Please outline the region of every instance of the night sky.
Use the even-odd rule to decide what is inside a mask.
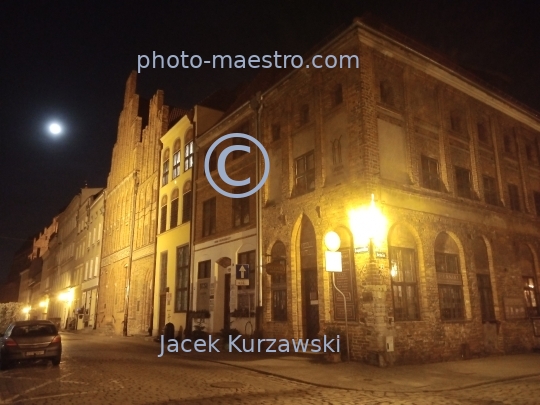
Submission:
[[[276,2],[187,1],[149,2],[144,5],[135,5],[131,2],[70,2],[13,1],[0,7],[0,281],[8,274],[13,254],[27,237],[42,230],[59,211],[67,205],[86,181],[89,187],[105,187],[126,81],[130,71],[137,69],[137,55],[155,52],[165,55],[185,53],[209,57],[213,54],[249,55],[254,54],[304,54],[333,34],[351,24],[354,18],[368,12],[394,28],[440,52],[535,110],[540,110],[540,23],[540,2],[528,1],[375,1],[331,1],[298,1]],[[256,74],[254,69],[146,69],[138,76],[138,93],[149,99],[157,89],[164,89],[166,104],[188,108],[221,87],[231,89]],[[54,140],[46,129],[52,120],[65,126],[63,135]]]

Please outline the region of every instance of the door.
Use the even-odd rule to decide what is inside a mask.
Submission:
[[[302,293],[304,329],[305,336],[309,339],[313,339],[318,337],[319,327],[319,310],[318,287],[317,269],[318,267],[316,249],[316,237],[314,228],[310,220],[304,215],[302,222],[300,241],[300,254],[302,274]]]
[[[159,311],[159,315],[158,334],[164,333],[163,332],[163,330],[165,325],[166,309],[166,293],[160,295]]]
[[[308,339],[314,339],[318,338],[319,326],[319,305],[318,294],[317,271],[316,269],[303,270],[303,293],[304,309],[306,324],[306,334]]]
[[[230,295],[231,291],[230,287],[231,279],[231,274],[225,274],[224,281],[224,301],[223,305],[224,311],[224,322],[223,329],[228,330],[230,329]]]

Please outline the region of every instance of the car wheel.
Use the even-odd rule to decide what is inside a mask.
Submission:
[[[60,356],[56,356],[58,357],[55,357],[51,359],[53,366],[57,366],[59,365],[61,361],[61,357]]]

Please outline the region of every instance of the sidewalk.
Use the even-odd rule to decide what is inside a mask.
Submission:
[[[193,355],[189,357],[216,362],[293,380],[323,387],[378,392],[433,392],[455,390],[533,376],[540,376],[540,354],[535,353],[489,357],[478,359],[429,364],[400,366],[381,368],[356,362],[331,364],[323,363],[305,355],[266,356],[242,353],[223,353],[216,355]]]
[[[495,356],[469,360],[417,365],[396,366],[385,368],[381,368],[357,362],[329,363],[320,362],[321,356],[308,355],[240,353],[222,352],[220,353],[169,353],[165,356],[176,356],[180,358],[219,363],[322,387],[377,392],[436,392],[462,389],[499,382],[535,376],[540,376],[540,354],[531,352],[526,354]],[[136,336],[127,338],[116,336],[112,338],[126,339],[159,349],[159,344],[149,337]],[[91,334],[105,336],[102,332],[92,331]]]

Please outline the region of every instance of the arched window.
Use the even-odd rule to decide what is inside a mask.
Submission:
[[[182,218],[182,223],[185,223],[191,220],[192,210],[192,184],[189,180],[184,184],[183,191],[183,195]]]
[[[170,153],[168,148],[163,154],[162,175],[162,186],[164,186],[168,183],[169,177],[169,155]]]
[[[165,232],[166,228],[167,218],[167,196],[163,196],[161,203],[161,209],[160,228],[160,233]]]
[[[173,190],[171,198],[171,209],[170,226],[170,230],[178,225],[178,221],[179,201],[179,191],[177,188]]]
[[[286,273],[286,250],[285,245],[279,241],[274,244],[271,253],[271,263],[267,265],[267,271],[271,276],[272,304],[272,321],[287,321],[287,296]]]
[[[460,320],[465,319],[465,312],[463,288],[463,283],[460,270],[459,253],[458,247],[456,243],[448,233],[442,232],[437,237],[435,241],[435,261],[439,295],[441,315],[441,320]]]
[[[180,139],[176,139],[174,143],[173,152],[173,169],[172,178],[174,179],[180,175],[181,145]]]
[[[390,232],[388,241],[394,311],[394,316],[396,321],[408,321],[420,319],[420,314],[418,288],[418,273],[416,243],[413,236],[405,226],[401,225],[397,225]]]
[[[524,292],[524,297],[527,315],[531,317],[536,317],[540,314],[538,302],[538,289],[533,255],[529,247],[524,244],[520,244],[518,250],[517,255],[518,261],[522,276]]]
[[[193,165],[194,153],[193,134],[193,130],[191,127],[186,134],[184,138],[185,147],[184,156],[184,171],[186,171],[190,169]]]
[[[478,237],[473,240],[473,252],[475,269],[477,278],[477,282],[481,308],[482,322],[494,321],[496,318],[495,316],[494,303],[491,282],[489,262],[486,243],[483,238]]]

